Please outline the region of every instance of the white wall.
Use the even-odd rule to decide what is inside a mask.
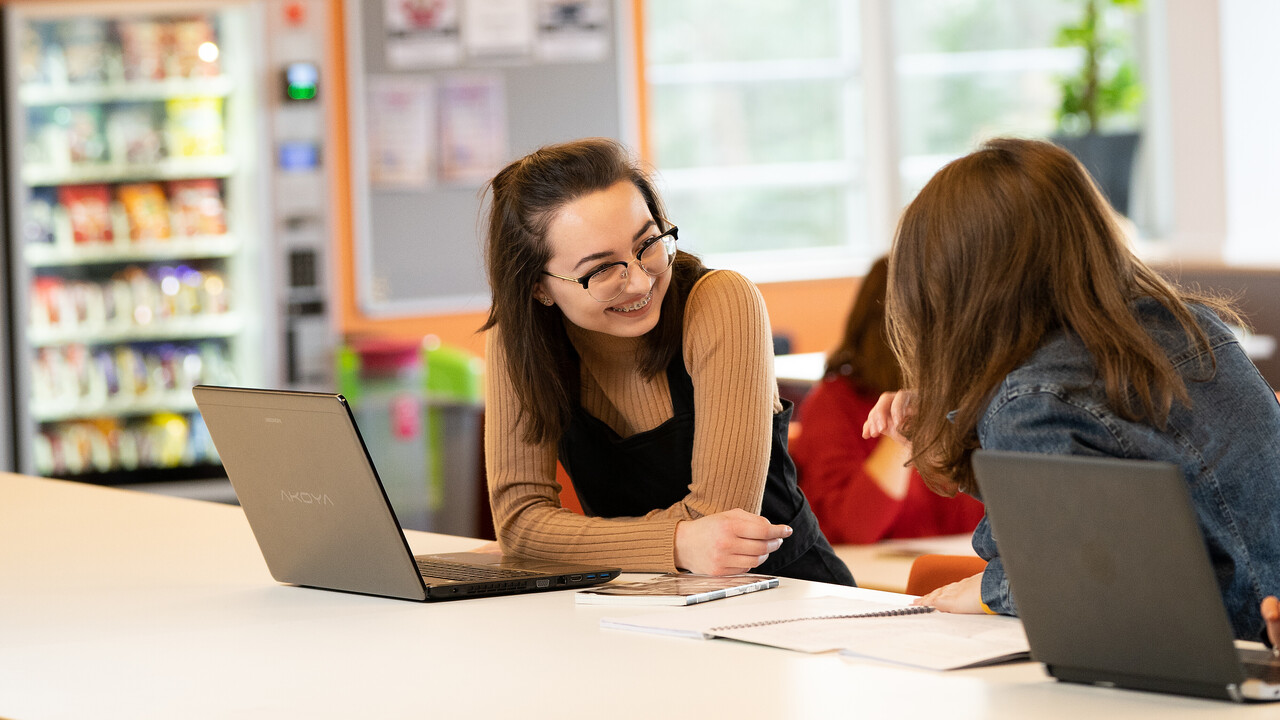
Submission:
[[[1152,229],[1155,241],[1142,247],[1152,259],[1256,265],[1280,265],[1280,85],[1273,75],[1280,66],[1280,45],[1274,34],[1280,26],[1280,3],[1275,0],[1151,0],[1148,6],[1149,67],[1155,69],[1148,81],[1147,154],[1142,161],[1150,164],[1147,176],[1153,184],[1145,226]]]
[[[1172,259],[1206,261],[1220,259],[1226,231],[1226,203],[1224,176],[1218,0],[1156,0],[1148,4],[1152,75],[1148,83],[1147,141],[1154,201],[1152,228],[1162,251]]]
[[[1229,261],[1256,264],[1280,264],[1280,82],[1276,78],[1276,70],[1280,68],[1280,44],[1275,36],[1280,24],[1280,4],[1274,0],[1219,0],[1226,213],[1226,240],[1223,256]]]

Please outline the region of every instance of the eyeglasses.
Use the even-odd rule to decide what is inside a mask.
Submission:
[[[629,278],[629,267],[632,261],[617,261],[600,266],[583,277],[574,278],[543,271],[543,274],[566,281],[578,283],[598,302],[609,302],[617,298],[625,291]],[[662,234],[646,239],[638,250],[635,259],[642,271],[653,278],[661,275],[669,269],[676,254],[676,247],[678,228],[673,226]]]

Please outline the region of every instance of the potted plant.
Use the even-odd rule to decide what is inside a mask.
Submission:
[[[1078,47],[1084,56],[1079,71],[1060,79],[1061,101],[1057,114],[1057,135],[1052,139],[1076,155],[1091,173],[1118,212],[1128,214],[1129,186],[1139,133],[1139,111],[1144,94],[1133,61],[1133,50],[1126,23],[1113,21],[1117,13],[1134,13],[1141,9],[1141,0],[1082,0],[1082,13],[1078,21],[1059,28],[1056,44],[1061,47]]]

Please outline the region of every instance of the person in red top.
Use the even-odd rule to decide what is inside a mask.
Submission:
[[[819,521],[820,528],[832,544],[869,543],[887,539],[970,533],[982,518],[985,509],[979,501],[962,493],[950,498],[932,492],[913,468],[907,467],[908,449],[887,436],[863,440],[861,427],[882,392],[901,389],[901,371],[886,339],[884,327],[884,301],[887,279],[887,262],[883,257],[874,263],[863,281],[849,315],[841,345],[828,357],[824,379],[807,393],[798,410],[799,429],[790,440],[790,450],[798,472],[799,483]]]

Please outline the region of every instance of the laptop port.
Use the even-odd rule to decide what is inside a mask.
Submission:
[[[571,582],[578,582],[582,581],[582,575],[572,575],[567,579]]]

